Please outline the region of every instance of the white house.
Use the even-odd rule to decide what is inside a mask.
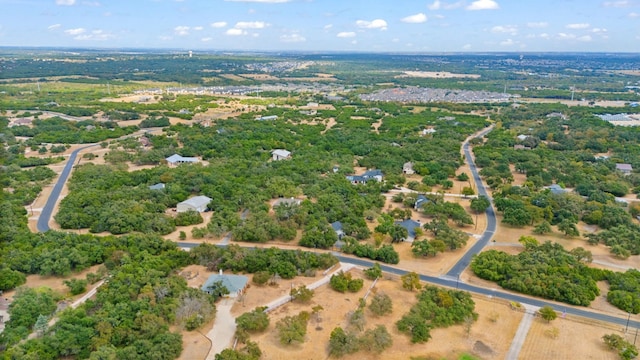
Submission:
[[[180,155],[176,154],[174,154],[164,160],[166,160],[168,165],[171,166],[176,166],[180,164],[189,163],[197,163],[199,160],[195,157],[184,157]]]
[[[192,211],[203,212],[207,210],[207,205],[213,200],[206,196],[197,196],[188,199],[184,201],[177,204],[177,212],[179,213],[183,212]]]
[[[288,151],[283,149],[276,149],[271,152],[273,161],[275,161],[289,159],[291,158],[291,152]]]
[[[415,172],[413,169],[413,164],[412,162],[408,162],[403,165],[403,174],[410,175],[414,174]]]

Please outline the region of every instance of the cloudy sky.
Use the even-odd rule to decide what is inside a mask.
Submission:
[[[572,51],[640,52],[640,0],[429,0],[425,1],[405,0],[0,0],[0,46],[94,47],[107,48],[172,48],[196,50],[264,50],[401,52]]]

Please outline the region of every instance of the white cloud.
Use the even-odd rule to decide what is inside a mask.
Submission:
[[[411,15],[401,19],[402,22],[409,23],[423,23],[427,21],[427,16],[423,13],[419,13],[417,14]]]
[[[291,1],[293,0],[226,0],[224,1],[231,2],[243,2],[262,3],[286,3]]]
[[[209,42],[213,40],[213,38],[211,37],[204,37],[206,38],[202,38],[201,41],[204,42]]]
[[[594,33],[600,34],[602,33],[606,33],[608,30],[605,28],[593,28],[591,31]]]
[[[76,2],[76,0],[57,0],[55,1],[57,5],[68,6],[74,5]]]
[[[570,40],[575,39],[576,36],[573,34],[562,33],[558,33],[558,38],[562,40]]]
[[[640,14],[633,12],[632,12],[627,15],[627,16],[631,18],[635,18],[640,17]]]
[[[328,30],[332,28],[333,26],[333,24],[328,24],[323,27],[324,30]]]
[[[567,24],[565,27],[569,29],[585,29],[590,27],[590,24],[588,23],[576,23],[572,24]]]
[[[48,30],[51,31],[59,29],[61,26],[61,24],[54,24],[49,26],[48,25]]]
[[[68,29],[64,31],[66,35],[76,36],[82,34],[86,32],[86,29],[82,28],[76,28],[74,29]]]
[[[512,39],[508,39],[501,42],[500,43],[501,46],[511,46],[517,44],[518,42],[512,40]]]
[[[551,36],[547,33],[542,33],[538,36],[541,38],[545,39],[549,39],[550,37]]]
[[[471,44],[465,44],[462,48],[463,50],[467,50],[471,49],[472,45],[471,47]]]
[[[237,22],[235,26],[236,29],[262,29],[269,25],[268,24],[264,22],[260,21],[255,21],[257,22]]]
[[[548,26],[549,24],[546,22],[529,22],[528,24],[527,22],[527,27],[532,28],[544,28]]]
[[[341,32],[336,35],[336,36],[340,38],[346,38],[355,37],[356,35],[356,33],[354,32]]]
[[[586,35],[578,37],[574,34],[566,33],[558,33],[558,38],[561,40],[575,40],[584,42],[588,42],[592,41],[592,37],[590,35]]]
[[[494,26],[491,30],[492,33],[507,33],[512,35],[516,35],[518,31],[518,30],[517,26],[511,25],[505,25],[503,26]]]
[[[464,0],[458,1],[454,3],[449,3],[443,2],[439,0],[433,0],[435,1],[427,6],[429,10],[450,10],[454,9],[459,8],[465,5],[465,4]]]
[[[294,43],[305,42],[306,38],[298,34],[294,34],[287,35],[289,34],[287,34],[280,36],[280,41],[283,42],[290,43]]]
[[[630,1],[626,0],[622,0],[618,1],[605,1],[603,4],[604,7],[610,7],[621,8],[628,7],[632,5]]]
[[[179,36],[184,36],[189,35],[190,26],[176,26],[174,29],[174,33]]]
[[[195,31],[202,31],[203,29],[203,27],[201,26],[197,26],[192,29]]]
[[[221,21],[217,22],[214,22],[210,24],[211,27],[216,28],[222,28],[227,26],[227,22]]]
[[[247,32],[244,30],[235,28],[231,28],[226,31],[226,35],[235,36],[247,35]]]
[[[103,5],[100,2],[96,1],[83,1],[82,4],[86,6],[88,6],[99,7]]]
[[[475,0],[477,1],[473,1],[470,5],[465,8],[468,10],[492,10],[499,9],[499,5],[496,1],[492,0]]]
[[[85,41],[105,41],[114,38],[114,35],[110,33],[106,32],[102,30],[93,30],[91,33],[83,34],[74,37],[74,40]]]
[[[358,20],[356,21],[356,25],[361,28],[386,30],[387,28],[387,23],[385,20],[381,19],[377,19],[370,21],[362,20]]]

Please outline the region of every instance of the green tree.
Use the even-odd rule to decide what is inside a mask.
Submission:
[[[378,292],[372,298],[371,302],[369,306],[369,310],[374,314],[378,316],[382,316],[388,314],[390,314],[393,310],[392,304],[392,300],[390,296],[386,294]]]
[[[33,327],[34,331],[40,336],[44,335],[48,327],[49,317],[46,316],[41,314],[42,315],[39,315]]]
[[[294,302],[306,303],[310,302],[314,294],[313,290],[309,289],[304,285],[300,285],[299,287],[291,289],[290,294],[291,297]]]
[[[341,357],[345,355],[354,353],[359,350],[359,342],[356,335],[352,333],[346,333],[340,326],[332,330],[329,341],[329,355],[336,357]]]
[[[372,267],[365,270],[364,271],[365,276],[370,280],[374,280],[382,276],[382,270],[379,264],[376,261]]]
[[[370,329],[365,332],[360,340],[361,347],[366,349],[372,352],[380,354],[385,350],[391,347],[393,343],[392,337],[391,336],[384,325],[377,325],[374,329]]]
[[[541,308],[540,308],[538,312],[542,318],[548,322],[549,322],[557,318],[557,314],[555,310],[550,306],[545,306]]]
[[[530,224],[532,220],[531,214],[523,208],[515,207],[508,207],[504,211],[503,223],[513,226],[522,227]]]
[[[468,187],[463,187],[462,192],[465,198],[467,197],[475,194],[474,188],[466,186]]]
[[[12,270],[8,268],[4,268],[0,270],[0,291],[6,291],[18,287],[26,282],[26,276],[18,271]]]
[[[236,335],[241,342],[246,343],[248,340],[250,333],[257,333],[265,331],[269,324],[269,319],[268,315],[265,311],[267,307],[257,307],[253,310],[245,313],[236,318]]]
[[[394,224],[389,231],[389,235],[391,236],[392,240],[392,242],[399,242],[407,238],[408,236],[408,230],[405,228],[397,224]]]
[[[479,196],[471,200],[470,205],[471,209],[476,213],[482,213],[486,211],[490,206],[490,201],[486,196],[482,195]]]
[[[419,275],[415,272],[409,272],[401,276],[402,286],[403,288],[408,290],[411,291],[415,290],[419,290],[423,287],[422,286],[420,282]]]
[[[76,295],[84,293],[86,291],[86,287],[88,283],[87,280],[81,279],[70,279],[68,280],[64,280],[63,282],[69,289],[71,294],[75,296]]]
[[[542,235],[550,233],[552,230],[550,223],[547,221],[542,221],[542,222],[535,226],[533,230],[534,235],[535,234]]]
[[[564,233],[565,235],[570,237],[579,236],[579,232],[576,226],[576,223],[570,219],[563,219],[558,225],[558,230]]]
[[[304,342],[307,330],[307,324],[310,316],[308,312],[304,311],[294,316],[287,316],[276,323],[276,329],[278,332],[278,337],[281,344],[286,345],[296,342]]]

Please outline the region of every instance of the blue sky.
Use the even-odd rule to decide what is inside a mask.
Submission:
[[[88,47],[113,48],[173,48],[193,50],[328,51],[405,52],[559,51],[640,52],[640,0],[430,0],[424,1],[402,0],[98,0],[0,0],[0,46]]]

